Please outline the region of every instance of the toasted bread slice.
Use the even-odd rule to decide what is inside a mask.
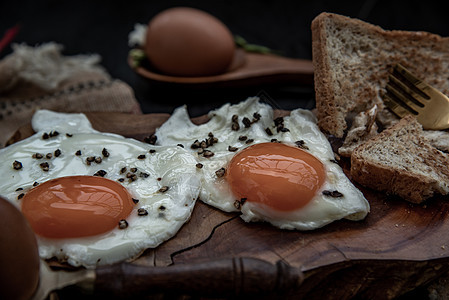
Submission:
[[[351,116],[367,110],[375,105],[379,107],[378,120],[391,120],[385,117],[384,113],[394,116],[384,107],[381,96],[385,91],[389,71],[395,64],[400,63],[413,72],[444,93],[449,95],[449,79],[447,75],[449,67],[449,38],[443,38],[437,35],[424,32],[388,31],[374,25],[355,19],[331,13],[321,13],[312,21],[312,44],[318,124],[323,131],[340,138],[344,136],[345,131],[351,121]]]
[[[408,201],[419,204],[436,193],[445,195],[449,193],[449,156],[433,147],[423,135],[422,127],[413,116],[407,116],[399,122],[358,147],[351,154],[351,175],[353,180],[367,187],[399,196]]]

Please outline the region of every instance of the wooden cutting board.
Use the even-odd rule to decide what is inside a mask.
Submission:
[[[413,204],[355,185],[361,189],[371,206],[371,211],[365,220],[357,222],[345,221],[338,221],[317,230],[305,232],[280,230],[264,223],[246,223],[240,219],[237,213],[225,213],[199,202],[196,206],[189,222],[183,226],[176,236],[155,249],[149,249],[132,264],[148,266],[161,266],[178,265],[186,263],[207,262],[223,258],[247,257],[260,259],[273,264],[282,261],[304,273],[304,280],[298,288],[289,292],[288,296],[295,299],[342,299],[356,297],[382,299],[393,298],[427,283],[448,272],[449,268],[449,204],[447,198],[434,198],[421,205]],[[120,113],[86,113],[94,128],[101,131],[116,133],[141,140],[150,134],[168,118],[168,114],[131,115]],[[26,126],[18,130],[11,141],[17,141],[32,134],[31,126]],[[349,163],[341,160],[340,164],[349,177]],[[206,116],[192,120],[197,123],[207,122]]]

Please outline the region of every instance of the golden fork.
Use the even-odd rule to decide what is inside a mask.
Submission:
[[[397,116],[402,117],[409,114],[413,114],[422,125],[424,129],[429,129],[440,130],[449,128],[449,98],[439,91],[428,84],[420,80],[409,71],[398,63],[393,69],[389,77],[389,81],[386,87],[387,92],[384,96],[384,104],[393,111]]]

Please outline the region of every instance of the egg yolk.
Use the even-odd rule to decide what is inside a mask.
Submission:
[[[42,183],[29,191],[22,199],[22,212],[28,220],[35,233],[41,236],[51,238],[70,238],[90,236],[99,234],[109,231],[118,226],[118,222],[128,216],[134,207],[133,199],[127,190],[120,183],[97,176],[69,176],[53,179]]]
[[[299,209],[303,207],[312,200],[325,180],[325,172],[323,164],[316,157],[305,151],[299,148],[279,143],[261,143],[246,148],[235,155],[230,162],[227,168],[226,174],[226,178],[234,195],[249,202],[262,203],[275,210],[282,211],[290,211]]]

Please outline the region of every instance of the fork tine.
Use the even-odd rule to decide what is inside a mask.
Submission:
[[[391,93],[396,97],[400,99],[403,103],[415,111],[418,111],[425,106],[421,101],[426,101],[418,96],[399,80],[393,76],[389,76],[390,82],[386,85],[386,90]]]
[[[411,84],[416,85],[420,83],[421,81],[405,68],[405,67],[398,63],[394,68],[394,70],[395,70],[406,78]]]
[[[418,79],[402,66],[398,64],[393,69],[389,77],[389,81],[385,86],[386,93],[382,95],[384,105],[400,118],[410,114],[415,115],[419,123],[421,123],[424,129],[431,129],[436,130],[449,129],[449,98],[440,91],[425,82]]]
[[[386,106],[395,113],[398,117],[402,118],[408,115],[412,114],[412,112],[407,109],[400,104],[389,95],[387,94],[385,94],[383,98],[383,101]]]
[[[430,96],[424,91],[429,87],[429,85],[418,78],[403,66],[401,64],[397,64],[393,69],[392,75],[398,74],[398,76],[394,76],[398,79],[403,79],[401,80],[409,89],[409,90],[413,92],[415,98],[420,97],[420,99],[426,100],[430,100]]]

